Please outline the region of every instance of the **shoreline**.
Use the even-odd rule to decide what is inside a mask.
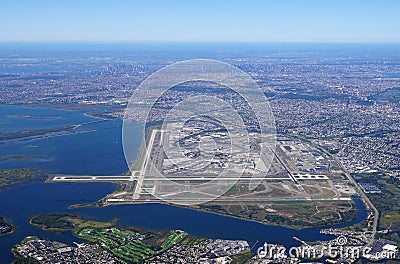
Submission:
[[[5,223],[4,224],[10,227],[11,229],[11,231],[4,233],[0,233],[0,236],[5,236],[14,234],[17,230],[18,229],[17,226],[14,225],[10,220],[3,216],[0,216],[1,221]]]
[[[334,225],[344,224],[344,223],[353,221],[357,219],[357,216],[353,219],[343,222],[338,222],[328,223],[327,225],[309,226],[304,227],[300,226],[295,226],[283,225],[278,223],[270,222],[266,222],[248,218],[242,217],[236,215],[230,214],[225,214],[221,212],[218,212],[197,207],[186,206],[184,205],[172,204],[161,200],[157,201],[130,202],[122,202],[114,204],[102,202],[103,198],[95,202],[86,204],[74,204],[67,207],[71,209],[86,208],[96,208],[116,206],[123,205],[135,205],[156,204],[165,205],[194,210],[198,212],[201,212],[213,214],[225,217],[229,217],[240,220],[245,221],[252,222],[260,224],[267,226],[276,226],[283,227],[289,229],[298,231],[317,228],[322,229],[328,228]],[[352,226],[361,222],[365,220],[364,217],[361,221],[348,226]]]

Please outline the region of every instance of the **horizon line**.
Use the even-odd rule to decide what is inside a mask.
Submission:
[[[110,41],[106,40],[0,40],[0,44],[24,43],[29,44],[71,44],[141,44],[148,43],[155,44],[159,43],[168,44],[182,43],[199,44],[265,44],[400,44],[400,41],[274,41],[252,40],[114,40]]]

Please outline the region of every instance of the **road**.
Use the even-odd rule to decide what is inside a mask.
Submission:
[[[331,156],[340,166],[350,181],[357,189],[370,208],[373,212],[374,214],[374,218],[372,232],[372,237],[370,241],[368,242],[367,246],[371,246],[374,242],[377,231],[377,229],[379,218],[379,212],[374,205],[370,200],[366,194],[360,187],[356,181],[355,181],[347,170],[340,162],[336,157],[332,156]]]
[[[341,168],[349,180],[354,186],[358,191],[358,192],[373,212],[374,216],[374,219],[372,229],[372,235],[371,240],[367,243],[367,247],[373,244],[377,232],[377,228],[379,219],[379,212],[363,190],[362,190],[358,184],[353,178],[345,167],[335,156],[331,154],[325,149],[302,137],[294,136],[293,137],[307,142],[316,148],[322,151],[327,155],[333,159]]]

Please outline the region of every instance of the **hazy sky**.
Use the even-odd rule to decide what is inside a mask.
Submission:
[[[396,0],[269,0],[252,1],[214,0],[47,0],[0,0],[0,41],[294,41],[323,42],[327,41],[342,42],[352,41],[359,42],[400,42],[400,1]]]

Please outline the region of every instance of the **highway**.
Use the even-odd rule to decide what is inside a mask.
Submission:
[[[370,200],[363,190],[362,190],[358,184],[352,177],[348,171],[343,165],[335,156],[331,154],[325,149],[304,138],[297,136],[293,136],[293,137],[304,141],[310,144],[316,148],[322,151],[327,155],[333,159],[335,160],[335,161],[341,168],[349,180],[354,186],[358,191],[358,192],[362,197],[373,212],[374,214],[374,218],[372,230],[372,235],[371,239],[368,243],[367,246],[371,246],[374,242],[377,231],[377,229],[379,218],[379,212],[374,205]]]
[[[379,218],[379,212],[374,205],[370,200],[366,194],[360,187],[356,181],[352,178],[350,174],[347,170],[340,162],[336,157],[332,156],[336,162],[340,165],[345,174],[351,182],[359,192],[366,202],[374,214],[374,219],[372,229],[372,236],[371,240],[367,243],[367,246],[371,246],[374,242],[377,231],[377,229]]]

